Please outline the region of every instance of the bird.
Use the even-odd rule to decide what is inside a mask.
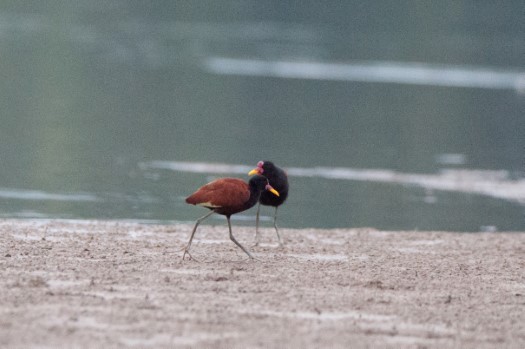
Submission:
[[[280,247],[283,245],[276,222],[277,218],[277,208],[284,203],[288,196],[289,185],[287,173],[282,169],[275,165],[272,161],[259,161],[256,168],[252,170],[247,174],[252,175],[260,175],[265,176],[268,180],[270,185],[278,191],[280,196],[270,195],[266,192],[263,192],[260,197],[256,217],[256,224],[255,245],[258,245],[259,241],[259,216],[261,204],[267,206],[271,206],[275,207],[274,216],[274,226]]]
[[[243,179],[233,178],[223,178],[217,179],[203,186],[185,199],[186,203],[207,208],[211,211],[197,220],[193,229],[188,243],[184,249],[183,260],[187,254],[192,258],[189,252],[193,238],[199,224],[214,213],[226,216],[228,224],[230,239],[248,255],[251,259],[255,259],[250,252],[236,240],[232,233],[232,231],[230,219],[231,215],[244,211],[254,206],[258,201],[262,192],[270,191],[273,196],[277,197],[281,194],[270,185],[267,178],[263,176],[257,175],[251,178],[247,184]]]

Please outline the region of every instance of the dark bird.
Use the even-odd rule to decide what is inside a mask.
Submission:
[[[265,176],[268,180],[270,185],[281,194],[278,196],[272,195],[266,192],[263,192],[260,197],[256,217],[256,226],[255,245],[257,245],[259,241],[259,219],[260,205],[272,206],[275,207],[274,218],[274,226],[278,239],[279,243],[282,247],[282,242],[276,222],[277,216],[277,208],[284,203],[288,195],[289,186],[287,173],[282,169],[273,164],[271,161],[259,161],[256,168],[249,172],[249,176],[255,174]]]
[[[258,201],[262,192],[270,191],[273,196],[278,197],[280,194],[269,183],[267,178],[258,175],[251,178],[248,183],[236,178],[223,178],[215,180],[205,185],[200,188],[186,199],[186,203],[206,207],[212,211],[197,220],[192,232],[188,243],[184,250],[183,260],[187,254],[191,257],[189,252],[193,237],[199,224],[204,220],[214,213],[225,215],[227,219],[229,229],[230,239],[246,253],[250,258],[254,258],[233,236],[231,227],[230,218],[231,215],[244,211],[254,206]]]

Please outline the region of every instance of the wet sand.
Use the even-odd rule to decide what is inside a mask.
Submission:
[[[171,226],[91,221],[43,221],[1,220],[0,225],[0,312],[0,347],[19,348],[24,347],[185,348],[195,347],[234,348],[346,348],[381,347],[428,348],[525,348],[525,233],[385,232],[372,229],[282,229],[286,247],[278,248],[272,228],[263,229],[261,246],[250,247],[254,228],[234,226],[234,235],[260,259],[252,262],[229,240],[226,224],[199,227],[191,252],[195,260],[181,260],[183,247],[189,236],[192,225]]]

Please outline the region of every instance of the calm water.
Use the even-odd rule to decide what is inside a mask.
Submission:
[[[201,185],[218,176],[242,176],[260,160],[268,158],[288,169],[292,186],[289,201],[280,211],[281,227],[375,227],[383,229],[504,230],[525,230],[525,41],[524,2],[482,3],[475,1],[447,1],[423,5],[416,1],[374,5],[355,1],[327,4],[313,0],[296,6],[287,2],[188,2],[166,1],[144,2],[111,0],[107,1],[5,1],[0,4],[0,96],[1,102],[0,155],[0,213],[1,217],[127,219],[144,221],[189,222],[204,214],[203,209],[187,206],[183,199]],[[253,224],[254,209],[237,216],[237,224]]]

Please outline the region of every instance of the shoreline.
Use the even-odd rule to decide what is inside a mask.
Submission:
[[[251,347],[367,347],[488,348],[493,347],[524,348],[525,342],[525,232],[481,233],[379,231],[371,228],[353,229],[280,229],[286,247],[279,249],[273,228],[262,228],[262,245],[252,248],[254,228],[235,226],[233,233],[259,260],[251,261],[228,238],[227,225],[200,225],[190,252],[199,262],[180,259],[193,225],[156,225],[108,221],[30,220],[2,219],[0,223],[1,306],[0,346],[5,347],[156,347]]]

